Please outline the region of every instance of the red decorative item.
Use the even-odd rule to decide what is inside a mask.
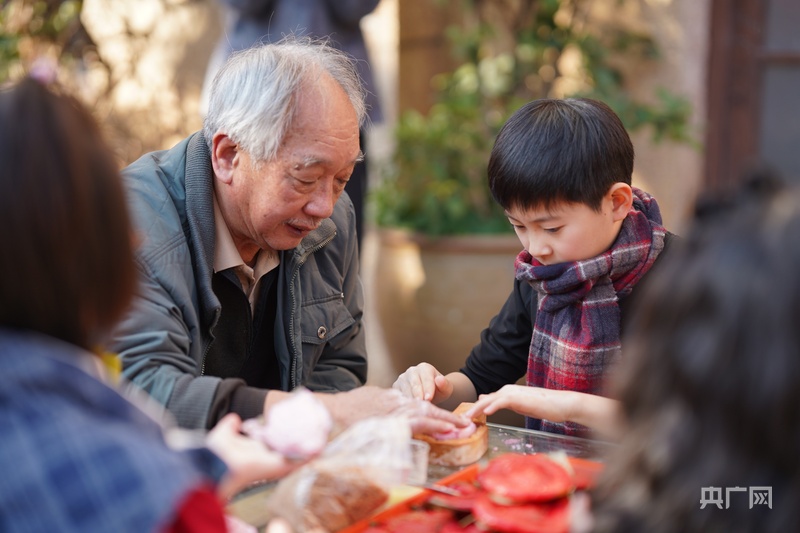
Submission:
[[[504,533],[569,533],[569,498],[562,498],[546,503],[532,503],[508,506],[495,503],[488,495],[484,494],[477,500],[473,509],[473,514],[480,527],[489,530]]]
[[[448,488],[458,491],[459,495],[453,495],[434,492],[428,500],[428,504],[438,507],[459,511],[467,512],[471,511],[475,501],[481,490],[474,482],[460,481],[448,485]]]
[[[437,510],[414,510],[388,518],[382,525],[385,530],[392,533],[438,533],[442,526],[453,519],[453,513],[447,510],[439,509]]]
[[[495,458],[478,475],[478,481],[482,488],[488,492],[493,500],[502,504],[546,502],[566,496],[575,489],[573,478],[566,468],[546,455],[540,453],[527,455],[508,453]]]

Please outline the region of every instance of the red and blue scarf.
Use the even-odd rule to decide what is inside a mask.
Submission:
[[[529,386],[576,391],[595,394],[601,392],[605,373],[621,356],[619,299],[627,296],[642,277],[652,266],[663,248],[666,233],[656,200],[644,191],[633,187],[634,197],[632,209],[623,221],[619,235],[609,250],[591,259],[548,265],[539,264],[526,250],[520,253],[515,261],[516,279],[529,282],[538,295],[538,305],[530,348],[526,381]],[[586,435],[586,427],[570,422],[560,424],[542,419],[540,430],[571,435]],[[528,427],[536,424],[532,419]]]

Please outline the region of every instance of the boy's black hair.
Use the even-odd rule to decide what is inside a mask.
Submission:
[[[634,149],[630,138],[618,116],[604,102],[582,98],[564,99],[539,99],[528,103],[513,114],[499,132],[490,157],[488,168],[489,187],[495,200],[504,208],[548,208],[557,202],[582,203],[595,210],[599,209],[603,197],[614,183],[621,182],[631,184],[634,156]]]

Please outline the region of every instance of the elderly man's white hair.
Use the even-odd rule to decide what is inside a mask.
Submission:
[[[360,125],[364,122],[366,115],[365,90],[357,72],[354,59],[329,45],[326,40],[289,36],[278,42],[249,48],[233,54],[213,79],[207,114],[204,123],[204,134],[210,149],[214,133],[223,132],[257,161],[268,161],[275,157],[291,124],[298,101],[296,97],[301,86],[308,81],[312,83],[324,73],[330,75],[343,89],[353,105]]]

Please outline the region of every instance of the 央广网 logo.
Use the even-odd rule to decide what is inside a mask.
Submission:
[[[724,487],[724,500],[723,497],[723,487],[715,487],[701,487],[700,509],[704,509],[707,505],[713,505],[720,509],[726,509],[730,507],[731,494],[738,492],[749,493],[749,508],[751,509],[757,505],[764,505],[772,510],[772,487],[759,486],[743,487]]]

